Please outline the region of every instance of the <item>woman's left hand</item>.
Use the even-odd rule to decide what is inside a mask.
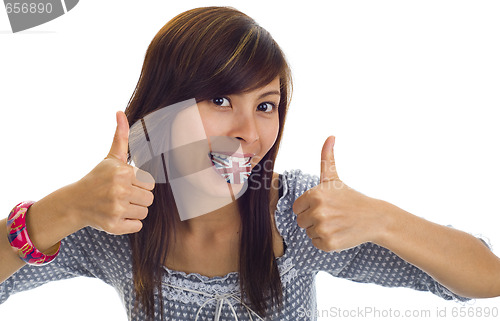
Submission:
[[[320,184],[307,191],[294,202],[293,209],[297,216],[297,224],[305,229],[314,246],[323,251],[339,251],[353,247],[366,242],[373,242],[392,251],[404,260],[420,268],[451,291],[465,297],[489,297],[500,296],[500,259],[485,246],[482,241],[464,232],[428,221],[405,211],[390,203],[368,197],[347,186],[339,179],[335,165],[333,149],[335,138],[330,136],[323,145]]]
[[[312,240],[314,246],[324,251],[338,251],[350,248],[369,241],[374,242],[383,235],[385,222],[384,218],[386,202],[366,196],[349,187],[339,179],[335,164],[333,147],[335,142],[335,137],[331,136],[324,143],[321,156],[321,169],[320,184],[307,191],[296,200],[293,206],[293,210],[297,215],[297,222],[300,227],[306,229],[306,233]]]

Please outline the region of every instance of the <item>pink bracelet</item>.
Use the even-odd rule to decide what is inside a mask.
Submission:
[[[12,247],[18,251],[20,258],[28,264],[33,265],[42,265],[47,264],[53,260],[58,255],[60,248],[60,241],[56,253],[52,255],[46,255],[36,249],[28,235],[26,227],[26,214],[28,210],[34,203],[33,201],[29,201],[25,202],[22,202],[16,205],[9,214],[7,222],[8,236],[9,241]]]

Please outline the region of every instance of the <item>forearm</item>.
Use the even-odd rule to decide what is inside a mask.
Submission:
[[[0,270],[0,284],[4,281],[11,275],[18,270],[25,264],[19,257],[16,251],[13,250],[9,243],[7,236],[6,219],[2,219],[4,220],[0,220],[0,255],[1,259]]]
[[[55,253],[59,241],[71,234],[87,226],[118,235],[138,232],[142,227],[142,222],[147,216],[148,208],[153,201],[154,178],[148,173],[131,166],[126,163],[128,151],[128,134],[129,130],[127,118],[123,112],[117,112],[117,127],[112,147],[107,157],[102,161],[89,173],[77,182],[57,190],[31,206],[26,214],[26,226],[28,234],[34,246],[41,252],[49,255]],[[6,223],[4,219],[0,223],[0,281],[1,283],[25,264],[12,249],[7,238]]]
[[[35,247],[43,253],[48,254],[53,254],[57,249],[59,241],[83,227],[78,221],[75,214],[71,212],[71,207],[67,204],[68,194],[72,193],[70,185],[54,192],[32,205],[29,209],[26,215],[26,227],[31,240]],[[4,281],[23,266],[25,264],[19,257],[16,251],[10,246],[7,236],[6,219],[0,220],[0,255],[1,259],[0,270],[0,283]]]
[[[493,254],[480,240],[464,232],[430,222],[409,213],[391,204],[384,202],[386,215],[384,232],[377,243],[391,250],[405,260],[424,270],[436,280],[458,295],[466,297],[489,297],[500,296],[500,259]]]

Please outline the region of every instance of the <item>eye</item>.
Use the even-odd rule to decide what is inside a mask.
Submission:
[[[228,99],[223,97],[217,97],[212,99],[212,102],[216,105],[224,107],[230,107],[230,103]]]
[[[263,103],[262,103],[257,106],[257,110],[260,111],[267,113],[272,113],[275,109],[275,104],[267,102]]]

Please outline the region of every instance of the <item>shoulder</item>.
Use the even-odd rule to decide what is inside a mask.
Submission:
[[[272,180],[270,198],[271,208],[280,210],[282,211],[287,210],[292,207],[294,201],[306,191],[319,184],[319,177],[316,175],[307,174],[298,169],[285,171],[281,174],[274,172]]]
[[[277,189],[281,189],[281,197],[278,197],[275,214],[275,224],[280,234],[285,237],[291,234],[298,228],[292,207],[296,199],[301,196],[304,192],[319,184],[319,178],[318,176],[305,173],[298,169],[288,170],[279,175],[280,179],[278,180],[272,180],[280,183]],[[273,188],[276,188],[277,184],[273,184]]]
[[[288,200],[292,199],[295,200],[306,191],[315,186],[319,184],[319,178],[317,175],[313,175],[302,172],[300,169],[293,169],[295,170],[283,171],[281,183],[283,186],[283,197]]]

